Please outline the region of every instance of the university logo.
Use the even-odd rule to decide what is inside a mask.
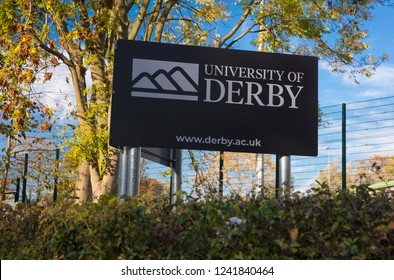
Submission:
[[[132,90],[131,95],[134,97],[153,98],[177,100],[198,101],[199,64],[156,60],[141,59],[133,58],[132,75]]]

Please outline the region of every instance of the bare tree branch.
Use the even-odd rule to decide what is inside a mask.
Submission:
[[[226,42],[228,40],[238,31],[244,22],[245,22],[252,10],[255,6],[257,3],[256,4],[254,0],[251,0],[247,6],[247,8],[245,8],[241,17],[231,30],[225,35],[222,38],[217,45],[218,48],[221,48]]]
[[[168,0],[160,17],[156,26],[156,30],[154,38],[155,43],[156,42],[161,42],[163,30],[169,14],[174,5],[179,1],[177,0],[170,0],[169,2]]]
[[[143,21],[144,21],[148,6],[150,2],[150,0],[143,0],[142,3],[141,7],[132,28],[128,37],[129,40],[133,40],[137,37],[138,31],[139,31]]]
[[[49,47],[42,42],[38,37],[34,31],[28,28],[27,33],[33,40],[36,44],[47,52],[55,56],[61,60],[69,67],[74,67],[74,66],[73,62],[60,52],[54,49]]]

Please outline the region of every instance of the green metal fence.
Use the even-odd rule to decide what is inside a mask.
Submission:
[[[365,184],[369,185],[394,179],[394,96],[319,108],[323,114],[319,128],[319,153],[317,157],[291,156],[292,181],[295,191],[303,191],[320,185],[315,181],[324,182],[332,188],[339,190],[355,185]],[[242,190],[249,193],[257,183],[256,170],[253,165],[255,155],[241,154],[235,154],[233,158],[238,158],[238,161],[228,161],[220,162],[219,152],[209,152],[193,151],[197,157],[210,157],[216,162],[217,167],[198,165],[203,174],[211,177],[211,185],[222,188],[226,191]],[[189,192],[193,191],[192,187],[197,177],[188,151],[184,151],[183,176],[183,189]],[[275,167],[276,163],[275,155],[265,155],[265,184],[267,188],[275,188]],[[166,168],[150,162],[146,165],[146,174],[150,177],[166,183],[169,179],[165,172]],[[220,172],[220,165],[233,171],[225,173],[222,179]],[[212,168],[216,170],[216,174],[210,172]]]

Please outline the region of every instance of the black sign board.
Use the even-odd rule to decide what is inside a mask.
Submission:
[[[318,61],[316,57],[277,54],[146,42],[136,41],[118,40],[115,53],[110,138],[111,146],[157,147],[162,148],[215,150],[293,155],[317,155],[317,128],[318,122],[317,79]]]

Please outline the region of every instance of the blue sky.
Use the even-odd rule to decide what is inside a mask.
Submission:
[[[394,8],[386,7],[380,7],[373,10],[374,19],[365,25],[365,29],[370,33],[366,40],[370,45],[370,49],[366,52],[377,56],[385,53],[389,55],[389,60],[381,65],[377,70],[374,76],[370,78],[359,78],[360,84],[356,84],[353,79],[349,78],[347,74],[338,74],[332,73],[324,67],[322,62],[319,66],[319,98],[321,107],[327,106],[384,97],[394,95],[394,34],[391,27],[394,26]]]
[[[367,101],[373,99],[394,96],[394,35],[391,27],[394,26],[394,8],[386,7],[380,7],[373,10],[374,18],[369,22],[364,25],[369,34],[365,41],[370,45],[370,49],[365,53],[375,56],[380,56],[383,54],[388,54],[389,60],[379,66],[375,74],[371,78],[362,77],[358,78],[359,84],[355,83],[353,78],[349,78],[349,74],[338,74],[330,72],[322,60],[319,64],[319,102],[321,107],[324,107],[362,101]],[[311,158],[299,158],[298,162],[295,157],[291,164],[300,166],[292,169],[293,175],[296,179],[296,189],[301,190],[315,180],[313,178],[305,179],[316,171],[316,177],[319,169],[325,169],[324,164],[335,160],[340,161],[341,157],[341,142],[333,144],[327,150],[327,144],[319,144],[319,157],[315,159]],[[377,152],[377,154],[388,154],[392,155],[394,152],[394,139],[392,135],[383,139],[374,138],[376,134],[382,133],[382,130],[377,130],[371,131],[370,127],[364,131],[360,130],[360,136],[364,135],[361,146],[366,146],[358,148],[361,153],[357,156],[352,156],[353,153],[357,154],[355,150],[348,147],[348,152],[347,163],[353,160],[357,162],[360,159],[365,159],[370,155],[367,150],[372,148],[382,152]],[[394,135],[392,131],[386,131],[394,128],[391,121],[391,127],[384,130],[385,133]],[[385,142],[384,146],[378,143],[382,141]],[[332,107],[334,111],[341,107]],[[319,139],[320,142],[324,142],[324,139]],[[340,133],[334,137],[340,137]],[[355,143],[349,143],[349,147]],[[394,111],[394,107],[389,110]],[[320,166],[315,164],[320,162]],[[369,103],[360,103],[364,105]],[[381,120],[378,124],[382,124]]]

